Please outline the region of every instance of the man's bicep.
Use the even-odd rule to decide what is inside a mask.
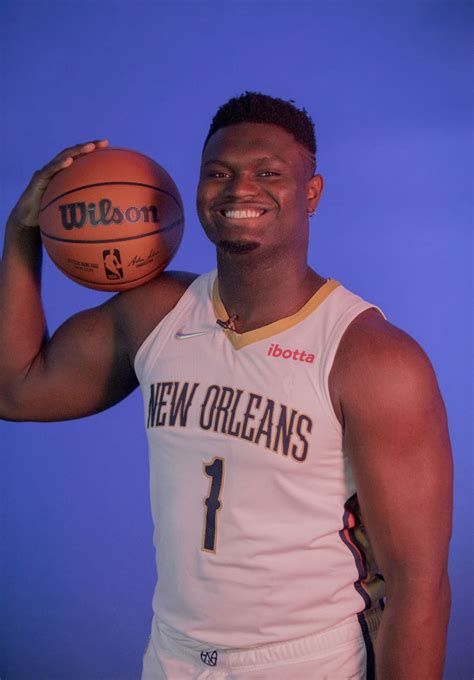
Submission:
[[[345,427],[345,444],[349,455],[364,521],[376,556],[389,588],[416,578],[421,587],[434,587],[438,579],[444,576],[451,528],[451,512],[452,464],[445,410],[431,365],[421,349],[409,337],[395,330],[384,337],[375,335],[366,347],[362,347],[361,356],[350,375],[342,403]],[[370,331],[362,344],[370,339]]]
[[[113,301],[101,306],[76,314],[60,326],[31,364],[12,386],[11,397],[7,418],[14,420],[60,420],[83,417],[102,410],[121,400],[137,386],[137,380],[117,320]]]

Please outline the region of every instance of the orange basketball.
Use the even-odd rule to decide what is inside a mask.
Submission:
[[[76,158],[72,164],[54,176],[48,186],[42,201],[39,222],[42,240],[50,257],[63,273],[76,282],[87,287],[107,291],[121,291],[138,286],[152,279],[164,269],[173,257],[181,241],[184,225],[183,207],[179,192],[173,180],[163,168],[149,157],[131,150],[116,148],[104,148]]]

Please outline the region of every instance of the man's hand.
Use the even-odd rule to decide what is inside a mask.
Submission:
[[[42,198],[51,179],[55,175],[63,169],[70,166],[78,156],[92,152],[98,148],[104,148],[108,146],[108,140],[94,140],[67,148],[62,151],[41,169],[35,172],[30,182],[13,209],[9,221],[21,228],[30,228],[38,226],[40,206]]]

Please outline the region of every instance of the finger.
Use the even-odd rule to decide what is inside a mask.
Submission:
[[[103,148],[109,145],[109,141],[106,139],[99,140],[94,140],[82,143],[74,146],[70,148],[66,149],[57,156],[65,155],[69,156],[74,157],[83,153],[89,153],[96,148]]]
[[[65,168],[71,165],[78,156],[94,151],[97,148],[103,148],[107,147],[109,143],[105,138],[101,140],[95,140],[75,145],[64,150],[60,153],[41,169],[35,172],[30,182],[21,196],[14,210],[18,223],[22,226],[36,226],[38,222],[39,207],[45,191],[52,177]]]
[[[90,153],[97,148],[103,148],[107,147],[109,143],[105,138],[101,140],[95,140],[88,142],[81,143],[65,149],[62,151],[40,170],[38,175],[35,179],[36,182],[40,181],[41,183],[44,181],[48,182],[54,175],[62,169],[70,166],[77,157],[84,154]]]
[[[109,143],[107,139],[103,139],[101,140],[94,140],[81,143],[67,148],[60,152],[57,156],[53,158],[51,162],[53,163],[59,160],[59,161],[68,157],[74,158],[84,153],[88,153],[92,152],[96,148],[102,148],[107,147]]]

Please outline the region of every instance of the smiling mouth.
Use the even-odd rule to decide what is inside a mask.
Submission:
[[[226,218],[235,219],[249,219],[256,218],[260,217],[268,211],[261,209],[242,209],[238,210],[232,209],[224,209],[219,211],[219,213]]]

